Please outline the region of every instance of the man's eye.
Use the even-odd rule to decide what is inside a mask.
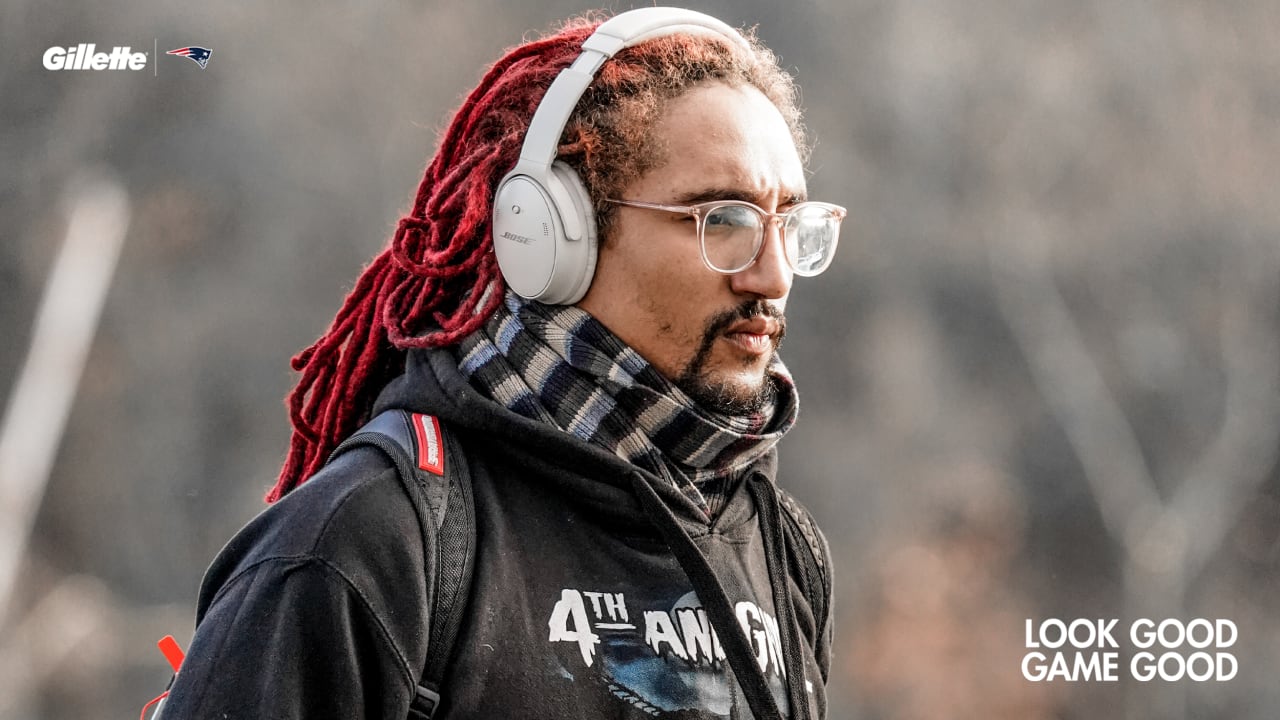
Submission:
[[[753,212],[745,208],[729,206],[718,208],[707,215],[706,224],[710,226],[730,228],[751,227],[757,224],[758,220]]]

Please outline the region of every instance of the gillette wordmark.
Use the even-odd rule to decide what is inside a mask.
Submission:
[[[72,47],[53,46],[47,49],[43,56],[43,66],[49,70],[131,70],[136,71],[144,69],[147,63],[147,54],[143,52],[133,52],[130,46],[116,46],[109,52],[96,52],[96,45],[92,43],[82,43]]]

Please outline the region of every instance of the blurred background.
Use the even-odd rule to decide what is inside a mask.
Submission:
[[[832,718],[1275,718],[1280,701],[1280,470],[1280,4],[1267,1],[1024,0],[1017,2],[838,0],[698,0],[687,4],[758,32],[798,77],[814,143],[810,196],[850,207],[840,255],[825,276],[796,282],[784,355],[801,388],[801,422],[782,446],[782,482],[815,511],[837,556],[837,646],[830,687]],[[569,1],[436,3],[58,3],[0,0],[0,399],[0,719],[132,718],[170,676],[154,641],[169,632],[188,645],[200,575],[222,544],[259,509],[286,450],[289,356],[322,333],[364,262],[386,244],[452,109],[505,47],[588,7]],[[1227,682],[1031,683],[1021,675],[1025,619],[1120,618],[1123,677],[1130,648],[1122,629],[1138,618],[1230,618],[1239,628],[1237,677]],[[91,42],[152,53],[145,72],[50,72],[41,67],[45,48]],[[191,44],[213,49],[207,69],[164,52]]]

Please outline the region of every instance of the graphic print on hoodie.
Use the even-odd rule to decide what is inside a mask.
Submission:
[[[692,591],[672,601],[658,602],[653,609],[641,609],[623,593],[565,589],[556,603],[549,622],[549,641],[567,643],[579,653],[558,651],[565,677],[576,682],[600,683],[611,695],[652,717],[679,717],[682,711],[700,710],[722,717],[746,717],[747,710],[728,667],[723,648],[703,606]],[[769,680],[779,707],[786,707],[785,689],[780,682],[785,675],[777,620],[750,600],[738,601],[734,610],[744,633],[750,638],[757,660]]]

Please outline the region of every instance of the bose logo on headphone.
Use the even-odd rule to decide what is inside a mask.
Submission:
[[[515,168],[500,181],[493,203],[492,236],[499,266],[508,285],[520,296],[549,304],[574,304],[586,294],[594,274],[597,255],[596,225],[591,201],[582,180],[567,164],[555,160],[559,140],[573,110],[601,66],[618,51],[658,37],[688,32],[717,33],[749,51],[751,47],[739,33],[718,19],[694,11],[660,6],[627,11],[601,24],[583,44],[580,56],[556,77],[534,113]]]
[[[502,234],[502,238],[514,241],[525,245],[529,245],[535,242],[533,238],[517,234],[507,231]]]

